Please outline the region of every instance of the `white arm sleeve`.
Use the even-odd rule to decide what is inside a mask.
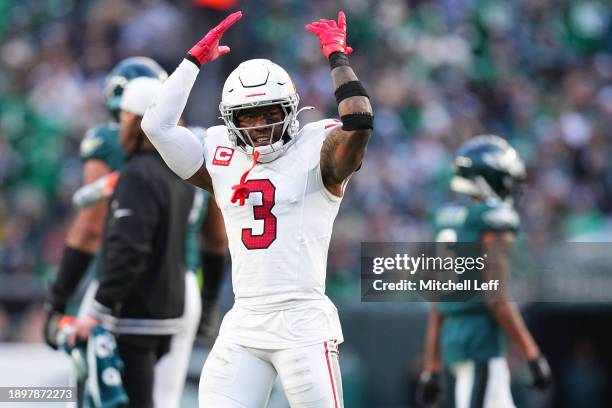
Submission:
[[[194,175],[197,170],[201,168],[204,162],[204,148],[198,137],[185,127],[178,126],[178,122],[186,105],[190,92],[200,69],[190,61],[184,60],[164,83],[159,94],[154,102],[147,109],[141,123],[141,127],[151,142],[160,154],[170,169],[183,179],[187,179]]]

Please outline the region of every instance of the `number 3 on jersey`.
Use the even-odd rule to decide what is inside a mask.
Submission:
[[[242,229],[242,241],[246,248],[250,250],[268,248],[276,238],[277,232],[277,218],[271,211],[275,204],[275,187],[269,179],[257,179],[253,180],[249,180],[245,183],[251,193],[261,192],[262,196],[262,204],[253,206],[254,220],[263,220],[263,230],[262,234],[253,234],[253,228],[246,228]]]

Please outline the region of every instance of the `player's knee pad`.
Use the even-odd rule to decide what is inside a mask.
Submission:
[[[220,342],[216,342],[205,362],[200,381],[200,392],[205,389],[210,388],[215,388],[229,385],[237,376],[241,358],[239,350],[233,345]]]
[[[278,370],[282,372],[281,377],[284,389],[290,401],[307,395],[312,392],[316,385],[316,375],[313,371],[310,361],[305,351],[301,350],[294,354],[283,356],[278,363],[282,368]]]
[[[267,403],[276,374],[275,370],[270,363],[259,358],[241,346],[217,340],[204,365],[199,386],[199,407],[206,408],[265,407]]]
[[[343,408],[342,388],[338,357],[337,344],[333,340],[325,343],[306,347],[282,351],[274,362],[281,379],[287,398],[292,406],[308,408]]]

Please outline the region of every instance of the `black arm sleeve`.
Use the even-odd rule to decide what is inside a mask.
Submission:
[[[124,300],[141,274],[145,272],[152,249],[154,236],[160,214],[159,203],[152,188],[144,178],[132,172],[122,174],[112,198],[102,247],[101,260],[100,285],[95,296],[94,309],[96,305],[103,313],[110,313],[117,316]]]
[[[203,250],[201,259],[202,259],[203,280],[202,293],[202,299],[206,301],[216,301],[219,295],[220,288],[223,282],[225,261],[225,256],[204,251]]]
[[[60,264],[56,279],[49,291],[48,302],[51,306],[52,310],[56,311],[60,313],[64,313],[66,304],[68,299],[73,293],[75,289],[85,274],[92,260],[94,255],[86,252],[74,247],[66,246]]]

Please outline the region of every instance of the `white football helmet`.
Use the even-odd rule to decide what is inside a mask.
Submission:
[[[223,119],[229,131],[229,136],[235,148],[251,156],[255,150],[259,151],[259,163],[271,162],[280,156],[294,140],[295,136],[299,129],[299,122],[297,121],[299,97],[294,84],[287,72],[276,64],[266,59],[253,59],[241,63],[228,77],[223,87],[222,98],[219,108]],[[272,105],[280,105],[285,115],[282,121],[276,123],[250,127],[238,127],[235,121],[236,114],[239,110]],[[270,145],[255,147],[248,130],[271,127]],[[273,143],[273,138],[275,126],[282,126],[282,137],[277,141]]]

